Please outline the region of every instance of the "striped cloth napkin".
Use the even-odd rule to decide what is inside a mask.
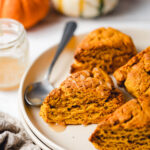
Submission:
[[[34,144],[25,131],[22,126],[20,122],[9,115],[2,112],[0,112],[0,150],[41,150],[38,146]]]

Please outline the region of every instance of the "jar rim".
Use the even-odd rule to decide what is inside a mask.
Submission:
[[[18,34],[17,35],[15,39],[14,37],[14,39],[7,42],[1,45],[3,45],[3,46],[7,44],[8,45],[10,45],[16,42],[21,38],[24,33],[24,26],[19,22],[13,19],[5,18],[1,18],[0,21],[0,29],[1,31],[1,26],[5,23],[9,23],[15,25],[17,28],[17,33],[20,33]]]

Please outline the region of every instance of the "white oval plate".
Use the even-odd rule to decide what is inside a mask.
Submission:
[[[19,91],[19,106],[22,112],[24,118],[26,122],[35,135],[44,143],[48,146],[54,149],[59,150],[82,150],[84,149],[89,150],[93,150],[95,149],[91,143],[88,140],[89,137],[94,130],[96,126],[97,125],[90,125],[85,127],[81,125],[73,126],[69,126],[62,132],[56,132],[51,129],[42,119],[39,115],[39,108],[31,107],[25,104],[24,99],[24,92],[28,84],[32,82],[38,81],[42,79],[53,57],[57,47],[57,45],[54,46],[43,53],[34,61],[25,74],[22,80],[21,85]],[[83,35],[79,35],[70,42],[74,44],[71,46],[67,46],[66,48],[59,58],[59,59],[53,71],[51,78],[51,84],[52,82],[56,88],[65,78],[69,74],[70,66],[73,62],[73,58],[74,50],[76,46],[83,37]],[[138,50],[142,50],[150,45],[150,29],[148,28],[136,28],[138,27],[132,28],[124,26],[120,26],[118,29],[125,33],[126,33],[131,36]],[[125,96],[129,98],[126,93],[125,92]]]

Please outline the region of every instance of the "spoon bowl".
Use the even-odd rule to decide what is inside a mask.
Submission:
[[[39,106],[43,103],[44,99],[49,93],[51,91],[54,89],[52,85],[50,84],[48,80],[43,80],[43,81],[32,84],[27,87],[25,93],[25,99],[28,104],[32,106]]]

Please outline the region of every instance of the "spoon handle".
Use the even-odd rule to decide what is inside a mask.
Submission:
[[[57,50],[55,55],[49,68],[48,72],[47,79],[49,79],[49,77],[51,74],[53,67],[55,64],[59,56],[69,41],[73,35],[74,32],[77,26],[76,22],[72,21],[68,22],[67,23],[64,30],[62,38]]]

